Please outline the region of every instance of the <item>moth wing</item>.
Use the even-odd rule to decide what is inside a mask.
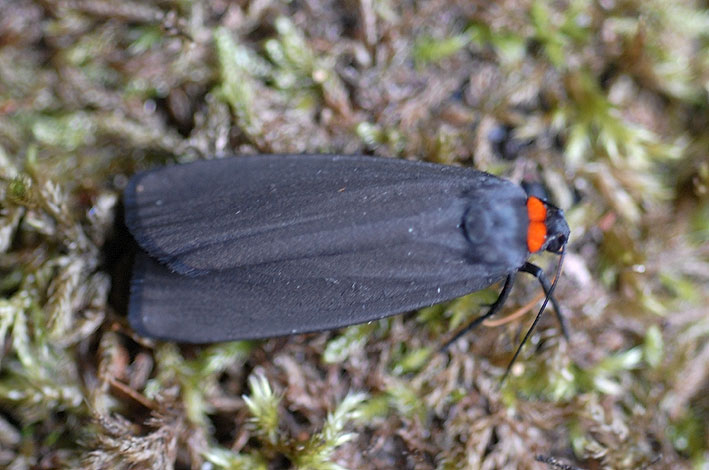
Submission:
[[[211,272],[198,276],[181,275],[143,253],[137,255],[131,290],[129,317],[132,326],[140,333],[147,336],[194,343],[261,338],[332,329],[373,320],[445,301],[488,286],[501,278],[504,272],[482,271],[468,264],[459,262],[445,265],[439,262],[449,254],[445,246],[438,246],[411,257],[399,250],[337,255],[327,258],[301,259]],[[390,258],[398,256],[408,261],[394,266],[383,265],[373,260]]]
[[[178,273],[196,276],[213,271],[299,258],[311,258],[347,252],[360,252],[386,246],[409,243],[413,239],[440,237],[457,230],[471,200],[485,202],[499,195],[503,203],[512,198],[517,203],[524,200],[524,192],[513,183],[470,169],[391,159],[358,156],[318,155],[260,155],[203,161],[163,168],[139,174],[132,179],[125,192],[126,220],[128,227],[142,248]],[[456,237],[451,243],[461,244],[461,237]]]

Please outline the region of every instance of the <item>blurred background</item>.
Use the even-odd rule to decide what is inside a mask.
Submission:
[[[706,1],[576,0],[561,1],[225,0],[204,1],[2,0],[0,14],[0,467],[12,469],[86,468],[271,469],[709,469],[709,7]],[[188,346],[137,338],[108,292],[130,275],[126,265],[111,272],[124,245],[116,244],[121,192],[132,173],[160,165],[235,154],[320,152],[368,154],[469,166],[519,181],[527,177],[544,183],[553,201],[565,210],[572,230],[567,259],[556,293],[573,332],[565,343],[552,316],[547,313],[502,388],[499,379],[540,303],[538,282],[521,276],[503,316],[521,308],[529,314],[507,324],[482,326],[442,355],[437,349],[454,330],[477,316],[497,296],[499,285],[443,305],[344,330],[264,341]],[[553,272],[554,256],[532,259]]]

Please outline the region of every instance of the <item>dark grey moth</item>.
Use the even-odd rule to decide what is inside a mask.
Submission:
[[[548,295],[553,290],[540,269],[526,261],[532,251],[546,250],[562,254],[570,232],[560,209],[527,194],[518,184],[472,169],[419,162],[360,156],[322,155],[255,155],[203,161],[160,168],[134,175],[125,191],[126,224],[142,249],[136,256],[129,308],[129,323],[142,335],[176,341],[197,343],[270,337],[337,328],[373,320],[449,300],[505,280],[502,294],[486,317],[497,311],[507,297],[517,271],[530,272],[539,278]]]

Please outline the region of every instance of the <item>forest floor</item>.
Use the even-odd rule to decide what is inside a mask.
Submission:
[[[706,1],[582,0],[430,0],[425,2],[376,0],[213,1],[3,0],[0,9],[0,467],[16,470],[61,468],[324,469],[709,469],[709,10]],[[134,172],[162,165],[235,154],[326,153],[377,155],[474,167],[513,180],[534,179],[546,185],[552,201],[565,210],[572,233],[556,294],[572,330],[565,342],[553,314],[547,312],[503,385],[501,376],[540,304],[538,282],[521,274],[502,317],[530,303],[525,316],[501,325],[479,327],[443,354],[437,349],[455,330],[482,313],[500,291],[498,285],[442,305],[336,331],[267,340],[195,346],[140,338],[126,321],[120,289],[131,274],[115,250],[122,190]],[[553,274],[557,257],[547,254],[532,258]]]

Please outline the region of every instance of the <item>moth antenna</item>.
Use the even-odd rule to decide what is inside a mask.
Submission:
[[[561,251],[556,273],[551,286],[541,307],[532,325],[528,330],[507,367],[503,376],[500,382],[500,386],[502,386],[510,372],[513,365],[520,353],[522,348],[529,338],[536,327],[551,297],[559,279],[566,251],[564,246]]]
[[[531,263],[527,262],[519,270],[532,275],[538,279],[543,289],[544,295],[548,295],[551,286],[543,270],[539,267]],[[561,308],[554,296],[550,296],[549,299],[553,307],[563,335],[567,342],[570,338],[567,324],[562,312]]]

